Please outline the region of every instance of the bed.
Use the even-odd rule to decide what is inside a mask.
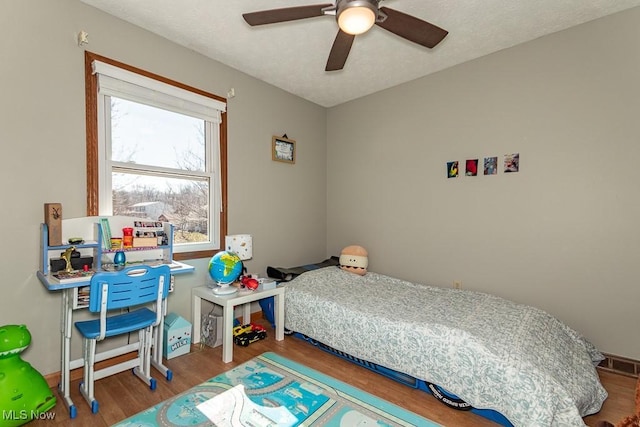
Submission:
[[[361,276],[331,266],[305,272],[285,284],[285,327],[289,330],[310,338],[336,351],[435,385],[454,401],[462,401],[473,407],[502,414],[505,425],[524,426],[585,426],[582,417],[599,411],[607,395],[599,380],[595,367],[604,358],[594,346],[579,334],[544,311],[484,293],[435,287],[405,281],[371,272]]]

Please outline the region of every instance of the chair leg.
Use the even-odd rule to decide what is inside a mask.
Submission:
[[[150,380],[150,389],[155,391],[156,387],[156,380],[151,377],[152,348],[154,341],[154,331],[157,329],[151,325],[145,332],[146,340],[144,363],[145,369],[149,376]]]
[[[144,382],[153,390],[155,387],[156,382],[151,376],[151,351],[152,333],[153,327],[151,326],[139,331],[138,365],[138,366],[133,369],[134,374],[140,378]]]
[[[92,413],[97,413],[99,409],[98,403],[95,398],[94,393],[94,370],[96,346],[96,340],[90,339],[83,339],[83,357],[84,361],[83,372],[83,381],[80,385],[80,391],[82,395],[91,407]]]

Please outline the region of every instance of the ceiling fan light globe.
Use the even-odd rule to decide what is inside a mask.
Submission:
[[[376,18],[376,13],[371,7],[363,6],[356,6],[352,7],[348,7],[341,10],[338,16],[338,24],[341,30],[347,34],[358,35],[366,32],[374,25]]]

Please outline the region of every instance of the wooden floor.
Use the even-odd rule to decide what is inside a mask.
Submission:
[[[109,426],[205,381],[264,352],[271,351],[308,366],[396,404],[445,426],[470,427],[495,426],[496,424],[474,414],[447,408],[427,393],[405,386],[318,349],[298,338],[286,337],[284,341],[278,342],[273,339],[273,332],[269,325],[263,323],[269,332],[268,339],[243,347],[234,346],[234,361],[225,365],[221,360],[221,347],[215,348],[192,346],[192,352],[165,362],[174,373],[171,383],[157,374],[157,389],[152,391],[128,371],[97,381],[95,394],[100,406],[98,414],[92,414],[88,405],[80,396],[78,379],[71,384],[72,397],[77,408],[77,418],[70,420],[68,410],[59,398],[56,406],[49,414],[54,420],[35,420],[30,426],[50,425],[91,426]],[[585,423],[591,427],[599,420],[608,420],[615,423],[625,416],[633,413],[634,378],[601,371],[601,381],[610,394],[600,413],[585,418]]]

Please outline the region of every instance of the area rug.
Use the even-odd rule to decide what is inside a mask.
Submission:
[[[298,420],[295,426],[356,426],[361,425],[438,427],[440,425],[393,404],[324,374],[271,352],[267,352],[155,406],[139,413],[115,425],[119,427],[136,426],[215,426],[196,406],[240,384],[244,386],[244,391],[253,403],[266,407],[286,407]],[[268,423],[264,426],[277,426]]]

